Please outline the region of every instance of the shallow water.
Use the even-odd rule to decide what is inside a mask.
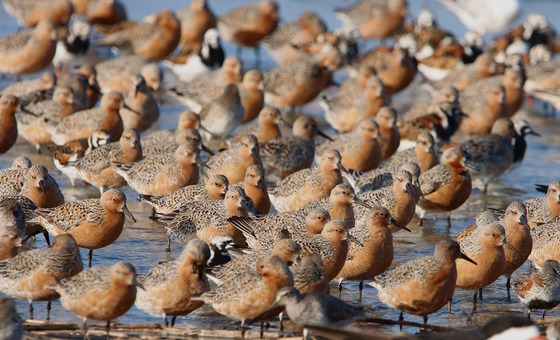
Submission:
[[[560,140],[557,134],[560,124],[555,116],[548,117],[525,110],[518,113],[529,119],[534,129],[541,134],[541,138],[529,137],[527,154],[524,162],[520,168],[502,177],[499,182],[490,186],[488,195],[483,196],[479,189],[474,190],[468,202],[452,214],[452,227],[447,230],[445,219],[427,219],[421,228],[415,219],[410,225],[412,233],[400,232],[395,234],[395,264],[432,253],[435,244],[442,238],[453,237],[464,227],[472,222],[477,213],[487,207],[504,208],[509,202],[540,196],[533,188],[534,183],[546,184],[558,179],[557,172],[560,161],[557,152]],[[158,262],[169,257],[165,251],[166,239],[164,229],[148,219],[150,207],[135,200],[137,194],[129,188],[123,188],[129,200],[128,205],[139,223],[133,224],[128,220],[121,236],[113,245],[94,252],[93,264],[97,266],[111,264],[123,260],[133,263],[139,273],[144,273]],[[67,179],[57,172],[49,155],[35,153],[34,149],[23,140],[19,141],[8,153],[0,156],[0,169],[9,166],[13,159],[20,155],[28,155],[35,164],[44,164],[56,179],[68,201],[90,197],[98,197],[99,193],[95,188],[78,187],[72,188]],[[501,313],[525,313],[525,309],[514,295],[511,303],[507,303],[505,297],[505,278],[500,278],[497,282],[484,289],[484,302],[479,305],[478,320],[483,321]],[[336,6],[346,6],[354,1],[283,0],[280,4],[282,19],[286,22],[294,20],[302,10],[317,10],[331,29],[340,25],[332,10]],[[470,310],[472,293],[458,289],[453,300],[452,314],[448,315],[445,308],[430,316],[429,323],[452,328],[466,327],[466,319],[461,312]],[[434,0],[409,1],[412,14],[416,14],[422,8],[428,8],[435,12],[440,25],[461,36],[465,30],[454,15],[450,14]],[[218,315],[206,306],[192,315],[177,320],[177,326],[192,326],[206,328],[232,328],[227,318]],[[185,1],[148,1],[126,0],[129,17],[138,19],[151,12],[164,8],[179,9]],[[537,11],[544,13],[556,28],[560,29],[560,20],[556,15],[560,9],[560,3],[553,1],[527,1],[522,1],[522,12],[518,20],[523,20],[529,13]],[[375,289],[365,285],[363,304],[369,308],[368,316],[379,318],[398,319],[398,312],[380,303]],[[152,129],[174,127],[179,113],[184,109],[181,105],[163,104],[160,120]],[[133,307],[128,313],[119,319],[119,323],[146,323],[162,322]],[[81,322],[79,318],[66,311],[55,300],[51,313],[51,321]],[[1,7],[0,12],[0,34],[15,32],[17,28],[15,20],[7,15]],[[214,0],[209,2],[216,13],[220,14],[246,1],[232,0]],[[345,282],[342,299],[358,304],[358,284]],[[396,97],[395,102],[400,107],[414,99],[410,89]],[[245,50],[242,56],[247,68],[255,64],[252,50]],[[45,303],[34,304],[36,318],[45,319]],[[321,118],[318,106],[312,103],[302,109]],[[23,316],[28,317],[27,302],[18,302],[18,310]],[[399,331],[396,326],[381,326],[374,329],[386,333]],[[263,51],[263,67],[268,68],[275,64]],[[529,273],[529,265],[524,265],[514,276]],[[421,318],[405,314],[405,320],[421,322]],[[46,245],[40,235],[35,243],[38,248]],[[235,53],[234,47],[226,43],[227,55]],[[174,244],[171,256],[175,257],[181,249]],[[1,79],[0,88],[10,84],[10,79]],[[87,252],[82,250],[83,261],[87,264]],[[404,331],[412,333],[418,329],[405,327]],[[548,314],[553,317],[559,313],[553,311]],[[345,77],[341,73],[337,78]]]

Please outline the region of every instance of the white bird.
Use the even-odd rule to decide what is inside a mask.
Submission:
[[[504,29],[516,18],[519,13],[519,5],[518,0],[437,0],[449,10],[456,14],[463,24],[470,30],[483,34],[487,32],[495,33]]]

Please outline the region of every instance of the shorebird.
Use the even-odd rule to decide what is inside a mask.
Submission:
[[[227,222],[228,219],[234,216],[248,217],[248,213],[247,198],[243,189],[239,186],[233,186],[229,188],[223,201],[219,200],[207,201],[195,201],[183,206],[180,210],[164,215],[156,215],[153,219],[163,224],[167,231],[168,239],[167,251],[170,251],[170,242],[173,240],[181,244],[186,244],[189,240],[195,236],[209,243],[218,236],[228,236],[233,238],[236,245],[242,245],[246,242],[241,232],[236,229]]]
[[[430,211],[435,212],[448,212],[448,226],[450,226],[450,213],[462,205],[470,196],[472,189],[472,181],[468,170],[465,166],[465,158],[460,150],[456,148],[449,148],[442,155],[440,164],[422,173],[419,178],[420,185],[423,196],[418,203],[420,210],[420,224],[426,212]]]
[[[115,319],[126,313],[133,306],[137,293],[137,287],[143,288],[138,282],[135,269],[129,262],[119,262],[109,267],[96,267],[83,271],[72,277],[60,281],[55,284],[53,288],[60,296],[60,300],[63,307],[83,318],[84,337],[87,338],[87,319],[91,319],[99,321],[106,321],[107,338],[109,336],[111,320]]]
[[[34,27],[44,20],[49,20],[59,26],[64,25],[68,23],[73,12],[73,8],[72,3],[68,0],[51,0],[47,1],[35,0],[24,1],[10,0],[4,0],[2,2],[6,11],[17,19],[19,27],[27,26]]]
[[[44,20],[39,22],[35,28],[9,35],[4,36],[0,41],[0,73],[14,74],[18,77],[25,74],[33,73],[39,71],[50,64],[55,54],[56,48],[56,31],[53,22],[49,20]]]
[[[259,144],[259,153],[268,175],[274,174],[278,178],[283,179],[299,170],[305,169],[310,167],[313,161],[315,152],[315,137],[319,135],[325,138],[330,139],[325,133],[318,129],[316,120],[307,116],[300,116],[293,124],[291,136],[285,136]]]
[[[91,268],[92,255],[93,250],[105,247],[114,242],[120,235],[123,229],[125,216],[128,216],[133,222],[137,222],[126,206],[126,196],[119,189],[112,189],[104,192],[100,199],[86,199],[63,204],[54,208],[46,209],[37,209],[35,219],[31,221],[38,224],[47,230],[51,235],[56,236],[68,233],[73,236],[79,247],[89,249],[88,263]]]
[[[119,141],[98,147],[82,158],[76,161],[69,161],[64,167],[66,172],[77,172],[80,178],[98,188],[101,194],[107,189],[123,187],[127,184],[123,177],[113,170],[116,164],[128,164],[133,163],[142,159],[143,155],[138,132],[132,129],[126,129],[123,133]]]
[[[457,264],[467,261],[475,265],[477,264],[465,254],[457,242],[449,239],[443,239],[436,245],[433,256],[427,256],[407,262],[386,273],[376,277],[369,284],[378,289],[378,295],[381,301],[391,307],[401,311],[399,320],[403,320],[403,311],[423,316],[425,325],[427,323],[428,315],[438,310],[450,301],[455,289],[455,283],[458,273]],[[466,261],[457,260],[462,259]]]
[[[15,116],[17,110],[19,105],[19,101],[16,97],[9,95],[3,95],[0,99],[0,116],[1,122],[0,131],[1,129],[0,138],[0,154],[7,152],[15,143],[17,139],[18,133],[17,122]]]
[[[242,136],[239,143],[235,144],[228,149],[212,157],[208,161],[209,168],[205,170],[205,175],[220,174],[226,176],[230,184],[234,184],[243,180],[245,176],[248,167],[254,165],[262,165],[262,164],[259,154],[259,146],[257,138],[252,134]]]
[[[513,122],[508,118],[500,118],[494,123],[490,134],[476,137],[467,141],[459,147],[466,161],[470,162],[477,170],[472,171],[472,176],[482,180],[483,184],[483,193],[486,193],[490,181],[497,178],[505,172],[512,164],[514,151],[513,140],[515,132]]]
[[[350,229],[349,233],[358,242],[351,242],[344,266],[338,275],[339,299],[342,289],[342,284],[343,280],[360,282],[359,287],[360,300],[361,300],[364,280],[381,274],[387,270],[392,263],[394,254],[392,232],[388,225],[391,224],[401,229],[411,231],[392,218],[391,214],[387,208],[377,206],[372,208],[364,224],[359,225],[354,228]]]
[[[361,37],[365,39],[386,39],[402,28],[408,12],[406,0],[360,0],[349,7],[336,9],[336,15],[343,23],[343,25],[358,29]]]
[[[279,9],[277,3],[271,0],[262,0],[258,3],[253,3],[248,5],[235,8],[218,18],[218,27],[222,35],[225,39],[234,42],[238,47],[237,53],[240,57],[241,47],[254,47],[255,53],[257,63],[260,67],[260,55],[259,44],[262,39],[273,32],[277,28],[279,19],[278,13]]]
[[[151,205],[154,213],[163,214],[171,213],[179,209],[184,205],[195,201],[214,200],[223,200],[228,189],[229,183],[228,179],[224,176],[220,174],[215,174],[204,178],[204,184],[198,184],[186,186],[178,189],[166,195],[139,195],[139,199]]]
[[[47,146],[52,155],[54,164],[56,168],[69,178],[72,186],[75,186],[75,181],[81,179],[80,175],[74,168],[65,166],[70,162],[76,162],[97,148],[107,144],[110,142],[110,135],[104,130],[97,130],[89,137],[70,141],[61,146],[53,144]]]
[[[381,147],[379,141],[380,136],[379,131],[379,127],[373,118],[368,118],[359,122],[357,126],[349,133],[339,134],[333,137],[333,141],[327,140],[317,147],[316,154],[320,155],[324,149],[336,149],[341,153],[342,159],[341,163],[347,169],[351,169],[361,171],[368,171],[377,167],[381,160]]]
[[[87,6],[80,11],[77,10],[76,1],[74,0],[75,13],[85,14],[87,22],[93,25],[97,24],[104,25],[114,25],[127,20],[126,10],[123,4],[118,0],[109,0],[87,1]]]
[[[124,107],[118,111],[123,121],[123,125],[124,129],[136,129],[141,132],[146,130],[158,120],[160,112],[157,102],[152,95],[144,78],[138,74],[134,74],[130,80],[132,85],[129,91],[124,97]]]
[[[276,210],[280,212],[289,211],[294,211],[315,200],[327,197],[335,186],[343,182],[341,171],[346,171],[341,164],[341,157],[339,152],[335,150],[326,150],[322,155],[318,165],[308,169],[304,169],[296,172],[287,177],[269,192],[270,199]]]
[[[98,41],[99,45],[113,46],[117,47],[123,54],[135,54],[153,61],[161,60],[171,53],[177,46],[179,42],[181,34],[181,30],[180,23],[172,10],[165,10],[150,15],[145,18],[143,22],[128,22],[117,28],[115,32],[110,33]]]
[[[276,256],[269,256],[257,262],[256,269],[246,271],[225,282],[215,290],[202,294],[201,298],[206,303],[211,305],[217,312],[235,320],[241,320],[241,337],[244,337],[246,320],[251,320],[258,316],[270,306],[274,302],[277,292],[282,288],[288,286],[293,286],[293,276],[286,264],[281,259]]]
[[[210,249],[207,244],[197,238],[189,241],[177,259],[159,264],[152,268],[144,275],[138,275],[138,281],[143,289],[137,291],[135,305],[149,314],[155,316],[164,316],[164,327],[168,326],[167,316],[172,316],[170,326],[173,327],[177,316],[187,315],[204,304],[200,301],[194,301],[190,298],[203,293],[211,289],[204,271],[207,262],[210,258]]]
[[[506,262],[504,247],[509,247],[512,251],[517,252],[515,248],[507,242],[505,230],[499,223],[494,222],[479,227],[471,234],[457,240],[465,254],[475,261],[476,265],[467,263],[462,261],[457,262],[457,287],[468,290],[475,290],[473,300],[473,308],[470,314],[474,314],[477,310],[477,300],[478,290],[492,283],[503,274]]]
[[[58,298],[58,294],[53,290],[52,286],[58,280],[71,277],[82,271],[82,261],[78,246],[73,237],[69,234],[63,234],[54,238],[52,247],[47,248],[35,249],[23,252],[12,258],[0,262],[0,291],[6,294],[29,302],[29,308],[30,318],[33,319],[33,312],[32,301],[49,301]],[[50,308],[50,302],[47,306],[47,320],[49,320]]]
[[[176,14],[181,24],[181,37],[179,45],[183,51],[194,51],[200,48],[204,43],[205,38],[207,32],[216,27],[217,21],[215,16],[209,5],[207,0],[196,0],[191,2],[189,6],[179,9]]]
[[[303,334],[303,338],[307,339],[309,335],[309,331],[305,326],[318,326],[335,328],[343,327],[362,317],[365,309],[361,306],[356,307],[345,302],[331,295],[317,292],[302,293],[297,289],[293,287],[286,287],[278,290],[274,303],[266,310],[261,314],[264,315],[280,307],[285,307],[288,315],[291,321],[304,328]]]
[[[528,277],[519,279],[514,285],[520,300],[529,310],[528,316],[530,317],[530,311],[537,309],[544,309],[542,319],[545,319],[546,311],[555,307],[560,303],[560,264],[554,260],[545,260],[540,271],[531,275]]]
[[[325,224],[330,220],[330,216],[327,210],[322,208],[318,208],[310,211],[307,215],[302,213],[302,211],[286,212],[259,216],[252,218],[236,216],[228,218],[227,222],[243,233],[250,248],[255,249],[263,249],[272,247],[275,241],[286,238],[297,239],[307,236],[321,233]]]
[[[399,170],[393,177],[393,182],[391,186],[388,186],[376,191],[367,191],[360,194],[358,198],[371,206],[379,206],[386,207],[391,213],[392,217],[399,223],[404,226],[408,225],[413,218],[416,204],[412,182],[412,175],[406,170]],[[366,208],[362,206],[354,205],[354,211],[356,216],[360,216],[358,222],[362,224],[367,223],[369,212]],[[395,232],[397,229],[392,228]]]
[[[183,144],[178,146],[174,153],[170,154],[163,154],[147,157],[134,163],[126,164],[118,164],[112,169],[125,180],[130,187],[134,189],[137,193],[147,195],[166,195],[181,187],[198,183],[199,177],[199,169],[198,164],[207,165],[198,157],[198,150],[190,144]]]

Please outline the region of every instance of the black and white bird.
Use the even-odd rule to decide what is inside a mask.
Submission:
[[[169,58],[170,60],[163,61],[162,64],[172,70],[181,81],[188,82],[203,74],[207,73],[222,66],[225,56],[217,29],[210,29],[205,33],[201,49],[188,56],[178,56]]]
[[[85,21],[78,19],[69,24],[67,34],[58,41],[55,55],[52,62],[58,74],[65,74],[70,66],[82,64],[82,57],[86,55],[90,47],[91,31],[91,26]]]

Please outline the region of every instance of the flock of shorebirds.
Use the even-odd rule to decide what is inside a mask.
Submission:
[[[21,339],[23,330],[11,298],[28,301],[32,319],[34,301],[60,300],[63,307],[85,319],[106,321],[108,335],[110,322],[127,312],[133,305],[173,326],[177,316],[186,315],[206,304],[245,327],[256,320],[262,323],[285,312],[293,322],[308,329],[342,327],[362,317],[365,309],[339,299],[343,281],[359,281],[360,297],[364,281],[376,288],[381,302],[396,310],[425,317],[450,303],[456,287],[474,292],[472,314],[483,288],[506,275],[508,301],[512,274],[528,260],[540,271],[513,281],[518,297],[531,310],[549,310],[560,303],[560,181],[539,187],[547,197],[512,203],[503,211],[485,211],[455,238],[439,241],[433,254],[391,267],[394,253],[392,232],[409,231],[415,214],[422,220],[426,213],[450,213],[467,201],[477,179],[484,193],[496,178],[520,165],[525,155],[528,134],[538,135],[526,121],[514,116],[526,100],[538,99],[560,109],[560,61],[553,56],[560,50],[560,39],[542,14],[531,14],[523,23],[485,44],[481,33],[503,30],[516,16],[518,1],[470,1],[480,5],[474,9],[460,1],[442,0],[471,30],[461,40],[439,27],[432,13],[424,9],[409,23],[406,0],[360,0],[348,7],[335,10],[343,25],[330,32],[317,12],[302,12],[296,22],[279,24],[279,4],[266,0],[236,8],[221,16],[215,16],[206,0],[193,0],[185,9],[152,13],[140,21],[128,20],[126,8],[117,0],[2,0],[5,10],[17,20],[21,30],[0,38],[0,73],[16,77],[16,82],[0,91],[0,154],[9,151],[20,135],[38,151],[49,149],[55,165],[73,184],[85,182],[99,189],[101,198],[66,202],[60,188],[45,166],[32,163],[25,155],[14,159],[11,167],[0,171],[0,274],[0,338]],[[137,221],[127,208],[127,198],[119,188],[127,185],[139,194],[139,199],[152,207],[152,219],[167,229],[169,251],[173,242],[185,247],[178,257],[139,275],[132,264],[125,262],[92,267],[92,250],[110,246],[121,234],[126,218]],[[262,46],[279,65],[269,70],[243,70],[242,59],[224,54],[222,37],[240,47],[254,48],[258,67]],[[426,91],[405,113],[394,110],[390,97],[406,89],[416,77],[422,77]],[[184,103],[189,109],[180,114],[176,130],[148,130],[158,121],[160,106],[169,101]],[[299,107],[317,100],[325,115],[313,117],[297,113]],[[359,52],[362,39],[390,39],[395,43]],[[35,249],[21,242],[42,233],[50,247]],[[83,268],[79,248],[89,249],[89,269]],[[333,73],[344,71],[350,76],[340,85],[333,81]],[[318,127],[325,122],[338,133],[329,137]],[[338,280],[338,297],[329,294],[329,281]],[[49,69],[38,77],[19,77]],[[119,56],[107,59],[105,55],[117,51]]]

